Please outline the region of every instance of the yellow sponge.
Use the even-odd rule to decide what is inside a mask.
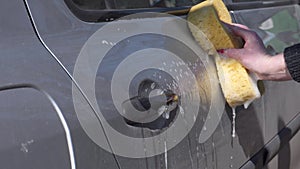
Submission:
[[[207,0],[203,2],[191,8],[191,9],[188,15],[189,26],[192,33],[196,41],[206,50],[212,55],[214,49],[208,49],[206,44],[201,41],[200,33],[202,36],[203,32],[212,43],[216,49],[239,48],[243,46],[243,43],[241,39],[233,35],[233,33],[224,26],[223,26],[221,21],[228,23],[232,23],[230,14],[227,9],[222,0]],[[226,100],[231,107],[235,107],[244,104],[246,108],[253,100],[260,97],[260,93],[257,86],[256,82],[253,77],[250,76],[247,71],[240,63],[235,60],[228,58],[223,57],[216,54],[215,60],[218,72],[219,79],[221,86],[222,90]]]

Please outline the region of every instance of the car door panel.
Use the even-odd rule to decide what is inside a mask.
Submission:
[[[72,80],[64,70],[50,54],[38,39],[33,28],[24,3],[20,1],[6,1],[1,4],[0,49],[1,92],[1,117],[3,126],[0,130],[2,134],[1,145],[1,157],[0,162],[3,168],[30,168],[34,167],[41,168],[71,168],[71,164],[68,152],[68,147],[65,130],[63,130],[62,125],[59,121],[56,110],[61,110],[62,115],[66,120],[66,124],[69,128],[74,150],[75,164],[80,168],[99,168],[99,166],[117,168],[117,164],[112,154],[107,153],[96,146],[94,144],[83,131],[77,119],[72,98]],[[4,91],[12,88],[26,88],[6,91]],[[78,96],[84,97],[80,95],[78,88],[73,89],[79,93]],[[90,163],[86,163],[87,156],[89,157]],[[94,152],[94,156],[89,154]],[[82,103],[87,102],[83,99]]]

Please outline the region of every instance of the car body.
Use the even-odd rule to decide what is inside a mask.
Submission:
[[[157,43],[157,37],[150,35],[142,35],[132,38],[133,44],[125,43],[123,48],[116,48],[120,51],[114,60],[107,60],[103,70],[86,67],[85,76],[76,76],[76,65],[83,49],[96,32],[104,29],[106,25],[121,17],[146,12],[167,13],[185,18],[192,1],[179,7],[172,7],[160,6],[156,8],[140,8],[137,3],[135,9],[97,9],[80,8],[71,0],[54,0],[50,1],[28,0],[20,1],[12,0],[3,2],[0,7],[0,76],[0,98],[1,116],[0,162],[1,168],[11,169],[20,168],[55,168],[59,169],[74,168],[86,169],[145,168],[200,169],[249,168],[299,168],[299,134],[295,135],[300,127],[300,119],[298,99],[300,95],[299,84],[293,81],[285,82],[264,82],[265,89],[261,98],[257,100],[247,109],[237,107],[237,138],[231,138],[232,122],[231,109],[223,103],[223,111],[218,122],[213,130],[212,135],[203,142],[199,142],[200,133],[203,129],[205,120],[210,117],[203,113],[196,117],[195,123],[184,138],[177,144],[157,154],[139,158],[119,155],[113,141],[101,120],[94,126],[94,119],[98,118],[89,114],[95,114],[94,99],[89,97],[94,93],[89,87],[82,86],[82,78],[96,78],[93,86],[96,100],[105,111],[106,115],[104,120],[125,135],[138,138],[144,138],[144,134],[152,133],[151,127],[157,127],[157,123],[145,127],[127,121],[108,106],[111,106],[109,85],[115,68],[122,60],[125,54],[145,47],[169,50],[164,44]],[[231,12],[234,21],[246,25],[257,32],[264,41],[270,53],[280,53],[285,47],[299,42],[299,29],[300,9],[297,1],[250,1],[226,0],[225,3]],[[154,27],[160,27],[164,22],[158,22],[160,17],[141,18],[150,24],[157,23]],[[99,136],[95,136],[88,133],[83,122],[85,118]],[[169,127],[173,123],[163,123],[163,127],[155,128],[155,132]],[[101,147],[94,137],[99,138],[110,150]],[[131,152],[140,151],[140,147],[129,145]],[[135,21],[125,20],[120,25],[130,25]],[[101,41],[107,45],[116,46],[108,41]],[[106,34],[118,39],[118,34]],[[157,143],[163,147],[168,147],[163,143]],[[93,59],[88,63],[93,66]],[[88,3],[94,1],[80,1]]]

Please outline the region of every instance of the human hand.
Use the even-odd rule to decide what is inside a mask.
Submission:
[[[237,24],[232,24],[232,25],[224,23],[225,26],[229,29],[236,35],[244,39],[245,43],[243,48],[237,49],[224,49],[217,51],[220,53],[228,57],[235,59],[243,65],[247,69],[253,72],[257,75],[258,80],[291,80],[291,77],[286,67],[285,61],[282,53],[275,56],[270,56],[267,52],[265,47],[261,39],[255,32],[251,30],[247,27],[243,25]]]

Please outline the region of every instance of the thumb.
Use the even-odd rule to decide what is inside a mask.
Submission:
[[[219,53],[224,55],[228,57],[239,61],[241,60],[242,54],[241,49],[229,48],[231,49],[224,49],[219,52]]]

